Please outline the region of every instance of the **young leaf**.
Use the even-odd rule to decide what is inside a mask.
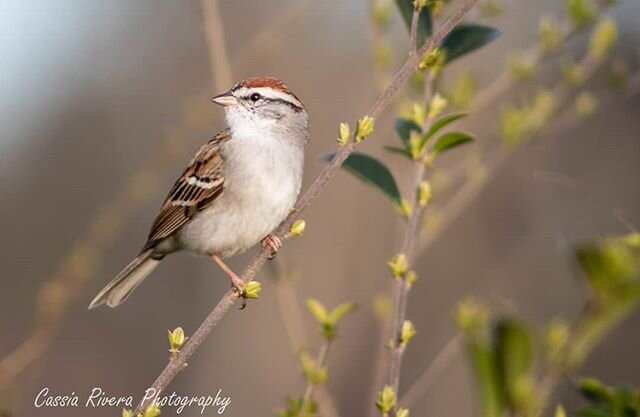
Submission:
[[[420,12],[417,30],[417,47],[419,48],[432,33],[432,21],[430,9],[428,7],[424,7]],[[414,4],[413,0],[394,0],[402,16],[408,31],[411,29],[412,17],[414,9]]]
[[[469,134],[464,132],[455,131],[446,133],[439,137],[434,145],[433,150],[434,153],[439,153],[453,148],[471,141],[475,138]]]
[[[328,318],[328,313],[324,305],[317,300],[312,298],[308,298],[305,303],[307,308],[317,321],[321,324],[327,322]]]
[[[612,394],[608,387],[599,381],[595,379],[591,378],[584,378],[579,381],[579,390],[587,399],[591,400],[596,403],[609,403],[612,399]]]
[[[317,363],[317,361],[309,355],[309,353],[303,350],[299,355],[299,360],[306,378],[309,383],[316,385],[322,383],[326,381],[328,377],[328,371],[326,367],[324,367]]]
[[[421,133],[421,127],[417,123],[413,121],[408,119],[398,118],[395,122],[395,130],[407,149],[412,131],[419,133]]]
[[[347,314],[355,310],[357,304],[348,302],[339,305],[332,310],[329,314],[327,320],[331,324],[335,325]]]
[[[387,151],[391,153],[398,154],[407,157],[411,159],[411,157],[410,153],[406,150],[398,147],[390,146],[384,146],[383,148]]]
[[[152,403],[145,409],[143,413],[141,413],[143,417],[156,417],[160,416],[161,412],[161,410],[160,406],[156,403]]]
[[[244,290],[242,294],[243,297],[251,299],[255,299],[259,298],[259,295],[261,291],[261,286],[260,282],[252,280],[246,284]]]
[[[378,398],[376,402],[377,408],[384,414],[389,414],[395,407],[397,398],[395,390],[390,386],[386,385],[383,390],[378,393]]]
[[[496,360],[500,377],[511,405],[515,407],[518,402],[518,382],[530,373],[533,359],[533,349],[531,339],[526,329],[518,322],[511,320],[503,320],[497,324],[496,328],[495,347]]]
[[[482,414],[485,417],[501,417],[504,409],[503,390],[498,374],[494,352],[489,347],[473,342],[469,346],[469,352],[481,398],[483,411]]]
[[[343,165],[344,168],[365,182],[371,184],[379,190],[396,205],[401,205],[401,196],[395,180],[388,168],[382,163],[376,159],[363,153],[353,152],[346,160]],[[335,154],[331,154],[324,158],[328,161],[332,159]]]
[[[494,28],[477,24],[460,24],[451,31],[443,40],[441,48],[446,51],[446,64],[487,44],[499,36],[501,32]]]
[[[436,120],[431,126],[427,132],[425,136],[425,142],[437,133],[437,132],[451,123],[462,118],[466,116],[466,113],[455,113],[453,114],[445,115]]]
[[[586,406],[577,411],[579,412],[576,414],[581,417],[612,417],[612,412],[609,406],[597,405],[598,406]]]
[[[170,347],[169,352],[174,355],[179,353],[180,349],[185,343],[186,339],[184,331],[182,327],[177,327],[172,331],[168,331],[168,336]]]
[[[586,276],[590,285],[597,293],[606,292],[613,292],[620,293],[619,288],[632,282],[640,280],[640,234],[634,233],[621,236],[608,238],[593,242],[580,245],[576,250],[576,257]]]

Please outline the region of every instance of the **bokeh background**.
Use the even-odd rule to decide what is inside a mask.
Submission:
[[[229,285],[211,261],[184,254],[169,257],[127,303],[117,309],[85,310],[90,299],[139,249],[164,195],[193,152],[224,125],[221,109],[208,101],[228,75],[233,82],[252,75],[274,75],[286,81],[307,106],[312,120],[312,139],[307,149],[306,186],[323,167],[319,157],[334,149],[337,123],[359,118],[378,93],[373,69],[370,5],[366,0],[222,0],[213,3],[223,25],[213,25],[214,43],[206,39],[201,2],[156,0],[130,1],[59,0],[55,2],[5,0],[0,3],[0,215],[2,270],[0,281],[0,358],[4,377],[15,374],[0,387],[0,409],[16,416],[119,416],[119,409],[34,409],[33,398],[44,386],[59,394],[77,393],[82,400],[97,385],[113,396],[141,395],[167,361],[166,330],[180,325],[192,333]],[[419,329],[405,356],[401,386],[405,392],[456,333],[451,314],[457,301],[468,294],[485,298],[497,312],[516,312],[532,323],[544,323],[556,315],[576,316],[586,295],[570,250],[575,241],[624,232],[640,224],[640,97],[633,83],[621,92],[610,92],[604,67],[589,84],[601,100],[597,113],[582,122],[564,114],[531,143],[514,150],[481,190],[418,257],[419,282],[410,294],[408,315]],[[277,285],[272,264],[258,275],[263,285],[262,299],[227,315],[169,389],[184,395],[223,394],[232,397],[226,416],[269,415],[284,402],[285,395],[302,395],[304,382],[290,342],[291,334],[313,351],[321,342],[309,313],[293,303],[313,296],[330,306],[349,300],[360,304],[359,310],[345,320],[329,358],[330,376],[327,387],[341,416],[369,415],[381,348],[386,338],[371,306],[375,296],[389,291],[390,280],[385,263],[400,247],[402,224],[393,208],[376,192],[341,172],[303,216],[308,225],[304,236],[288,242],[278,257],[278,268],[298,278]],[[491,20],[474,11],[470,17],[499,27],[504,35],[482,50],[451,65],[444,81],[469,68],[477,73],[481,89],[501,74],[508,52],[534,43],[540,15],[563,12],[563,2],[508,0],[503,16]],[[581,372],[608,381],[640,384],[640,315],[634,314],[599,346]],[[413,408],[412,415],[474,415],[475,405],[470,372],[463,356],[456,354]],[[497,116],[501,103],[533,88],[526,83],[475,112],[464,127],[478,135],[477,143],[444,158],[438,170],[497,146]],[[613,56],[627,61],[632,75],[638,67],[640,1],[623,0],[606,12],[619,23],[619,40]],[[392,123],[398,108],[391,106],[362,150],[383,157],[404,185],[409,178],[400,158],[382,155],[381,145],[394,142]],[[395,9],[387,41],[393,46],[393,69],[406,57],[406,32]],[[536,84],[552,86],[559,80],[554,59],[541,70]],[[579,34],[567,44],[565,53],[579,55],[588,38]],[[579,401],[568,383],[558,389],[569,409]],[[230,260],[232,267],[242,269],[254,251]],[[225,53],[230,61],[230,75],[220,72]],[[18,355],[8,356],[26,339],[28,343]],[[197,415],[195,407],[183,415]]]

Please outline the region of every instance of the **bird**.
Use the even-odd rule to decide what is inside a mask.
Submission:
[[[243,252],[260,242],[275,256],[282,244],[279,238],[271,233],[287,216],[293,208],[301,187],[304,168],[304,148],[309,139],[309,118],[306,108],[294,93],[280,80],[272,77],[261,76],[246,79],[237,83],[229,90],[212,98],[213,102],[223,107],[228,127],[218,133],[200,148],[172,187],[152,225],[148,237],[139,254],[95,296],[89,305],[89,310],[102,305],[115,307],[121,304],[161,262],[168,255],[182,250],[209,257],[226,273],[234,290],[242,294],[243,282],[226,264],[223,259]]]

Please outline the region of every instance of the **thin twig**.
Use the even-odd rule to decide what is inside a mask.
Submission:
[[[337,409],[335,402],[333,398],[327,389],[326,384],[321,384],[317,389],[315,393],[315,400],[317,404],[318,410],[322,417],[341,417]]]
[[[453,360],[459,354],[461,346],[461,338],[459,334],[451,338],[444,347],[440,350],[436,356],[405,394],[401,396],[399,402],[404,407],[410,408],[429,390],[442,374],[445,369],[451,364]]]
[[[505,68],[490,84],[483,88],[481,93],[476,96],[471,105],[473,109],[482,109],[486,108],[496,99],[501,96],[519,80],[512,76],[508,68]],[[553,56],[555,51],[549,51],[541,41],[537,41],[526,50],[522,54],[529,59],[534,68],[539,66],[544,59]],[[560,28],[559,45],[564,44],[581,31],[586,29],[587,25],[577,25],[567,20],[561,23]],[[615,3],[610,2],[602,4],[601,12]]]
[[[414,7],[412,15],[412,19],[410,29],[410,43],[409,41],[410,49],[410,54],[414,54],[418,48],[417,41],[417,31],[420,13],[420,9],[418,7]]]
[[[290,1],[288,5],[285,9],[279,11],[272,21],[255,35],[250,41],[232,53],[233,63],[233,67],[237,69],[244,68],[249,65],[251,60],[255,58],[258,53],[263,54],[273,48],[281,39],[283,30],[292,28],[295,21],[300,19],[300,15],[312,5],[317,4],[311,0],[306,0],[302,1]]]
[[[319,368],[324,367],[326,363],[329,349],[331,344],[331,340],[325,339],[321,347],[316,359],[316,363]],[[307,381],[307,386],[305,392],[303,396],[302,403],[299,414],[304,413],[308,404],[311,400],[316,384],[312,383],[311,381]]]
[[[100,210],[49,279],[39,287],[35,309],[35,329],[29,336],[5,356],[0,359],[0,389],[4,389],[31,364],[43,355],[51,344],[60,326],[68,305],[104,259],[104,254],[117,241],[124,219],[129,218],[139,207],[143,207],[153,194],[158,185],[148,167],[164,162],[164,157],[159,152],[143,164],[147,168],[132,177],[114,200]],[[167,148],[163,145],[163,151]]]
[[[302,321],[303,316],[301,306],[295,290],[295,284],[298,275],[294,272],[287,272],[283,266],[280,258],[277,258],[269,264],[276,283],[276,298],[281,318],[287,334],[292,352],[297,355],[306,345],[306,340],[305,327]],[[316,399],[316,403],[323,416],[330,417],[338,417],[338,413],[333,399],[325,385],[320,385],[315,392]]]
[[[162,391],[184,367],[188,360],[199,347],[211,331],[228,311],[238,298],[236,293],[229,289],[187,342],[178,355],[170,361],[151,386],[158,392]],[[463,7],[448,20],[437,33],[432,36],[420,49],[417,54],[410,56],[394,77],[392,81],[385,91],[380,94],[368,110],[367,114],[376,120],[389,104],[395,94],[406,82],[417,67],[420,58],[428,49],[440,44],[442,40],[463,18],[470,9],[476,4],[478,0],[468,0]],[[353,152],[357,145],[354,137],[350,142],[340,148],[331,161],[327,164],[297,203],[294,210],[276,230],[274,234],[282,239],[293,223],[318,195],[323,189],[349,155]],[[241,275],[241,279],[246,283],[253,279],[265,262],[270,254],[268,248],[262,248],[246,267]],[[146,406],[149,401],[141,401],[136,410],[135,414]]]
[[[390,351],[389,370],[387,384],[397,393],[399,388],[401,365],[405,349],[405,345],[400,342],[403,325],[405,320],[408,297],[410,286],[405,279],[400,278],[395,280],[394,287],[394,314],[392,323],[392,347]],[[412,205],[413,209],[405,229],[401,251],[406,257],[410,269],[414,262],[415,242],[419,233],[419,226],[424,209],[419,203],[418,188],[423,180],[426,169],[423,161],[419,159],[413,162],[413,174],[414,178],[411,190],[413,191]],[[425,76],[425,85],[423,95],[423,105],[428,108],[432,96],[435,77],[431,71],[427,70]],[[419,9],[415,7],[412,21],[411,34],[411,48],[410,55],[415,55],[415,34],[418,21]],[[422,127],[423,131],[427,129],[430,122],[427,118]]]
[[[379,316],[378,335],[374,344],[376,348],[375,355],[373,376],[371,379],[372,382],[369,388],[369,396],[370,400],[369,416],[373,417],[378,414],[378,410],[375,404],[375,399],[379,391],[379,387],[383,382],[386,376],[386,369],[383,368],[386,363],[387,353],[388,349],[385,343],[388,339],[391,327],[391,314]]]
[[[392,332],[393,347],[390,352],[389,372],[387,385],[391,386],[397,394],[399,388],[401,364],[405,349],[404,345],[400,343],[400,338],[404,321],[405,321],[408,296],[411,287],[405,279],[396,279],[394,283],[394,314]],[[425,208],[419,204],[418,188],[424,179],[426,169],[423,161],[419,159],[412,162],[414,169],[413,173],[414,177],[412,187],[413,194],[412,205],[413,209],[405,229],[401,252],[406,256],[408,265],[410,270],[414,263],[416,250],[416,243],[419,233],[419,226]],[[428,107],[431,100],[435,78],[431,71],[427,71],[423,96],[423,104]],[[432,121],[427,119],[422,127],[423,131],[427,130],[428,126]]]
[[[276,299],[282,321],[289,340],[292,353],[297,354],[306,344],[305,327],[301,319],[303,317],[297,295],[294,286],[295,275],[292,273],[285,273],[277,276],[276,291]]]
[[[422,253],[434,243],[441,235],[459,216],[467,207],[480,193],[488,181],[487,179],[501,166],[509,152],[509,150],[501,146],[493,151],[486,159],[485,167],[486,173],[485,178],[473,180],[467,179],[465,183],[448,199],[444,206],[438,210],[445,214],[439,221],[436,229],[421,234],[417,253]]]
[[[220,92],[229,88],[232,83],[231,69],[225,44],[224,26],[221,19],[218,0],[201,0],[201,4],[203,23],[205,33],[205,37],[209,52],[209,57],[214,90]]]
[[[436,229],[423,235],[421,239],[418,252],[422,252],[432,245],[446,228],[455,221],[466,208],[480,193],[488,182],[487,178],[479,181],[469,181],[455,193],[441,210],[446,214]],[[508,157],[516,148],[501,145],[489,154],[485,168],[487,172],[486,177],[490,178],[507,161]],[[555,108],[561,111],[567,110],[567,104],[571,102],[578,90],[574,88],[567,87],[564,82],[560,82],[553,90],[553,95],[556,102]],[[593,77],[597,71],[605,61],[605,58],[595,59],[587,53],[578,64],[584,70],[584,79],[583,84]],[[550,128],[547,123],[530,133],[526,140],[530,141],[541,133],[546,128]],[[578,117],[573,119],[574,123],[578,121]]]
[[[394,284],[394,315],[392,331],[394,335],[392,339],[394,344],[390,352],[388,383],[396,392],[398,391],[402,358],[405,349],[403,345],[399,342],[402,329],[405,319],[408,294],[410,287],[405,280],[398,278]],[[423,210],[417,203],[417,197],[413,202],[413,212],[408,221],[404,235],[401,252],[406,255],[409,266],[413,265],[415,249],[414,243],[418,233],[420,220]],[[420,161],[415,163],[415,169],[414,173],[415,179],[412,190],[416,190],[423,179],[425,170],[424,164]]]

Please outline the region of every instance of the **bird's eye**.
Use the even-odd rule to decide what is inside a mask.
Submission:
[[[258,93],[253,93],[250,97],[250,99],[254,102],[256,102],[262,98],[262,96]]]

